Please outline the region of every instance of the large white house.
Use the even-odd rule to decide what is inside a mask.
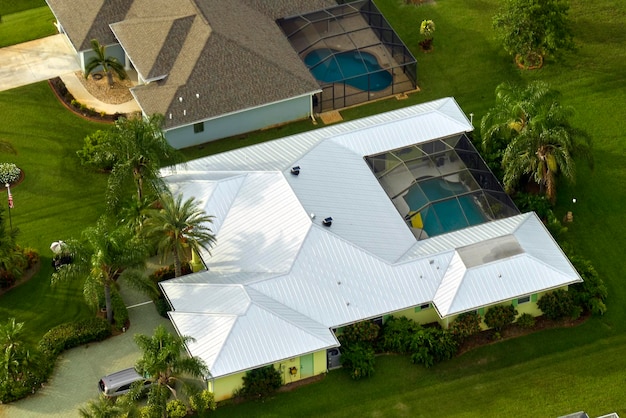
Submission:
[[[497,184],[466,136],[474,129],[453,98],[442,99],[196,160],[163,173],[170,190],[198,200],[207,213],[216,217],[212,227],[218,241],[209,254],[201,254],[206,270],[160,284],[173,310],[169,314],[178,333],[196,338],[186,346],[190,354],[204,359],[211,371],[209,386],[219,399],[229,398],[247,370],[270,364],[282,371],[285,383],[327,372],[327,351],[339,345],[333,330],[367,319],[383,321],[389,315],[404,315],[424,323],[439,322],[444,328],[461,313],[472,311],[484,312],[496,304],[514,304],[520,313],[540,314],[535,302],[544,293],[582,280],[535,213],[520,214]]]

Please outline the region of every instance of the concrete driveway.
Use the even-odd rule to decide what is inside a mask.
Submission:
[[[134,334],[152,335],[154,330],[159,324],[163,324],[170,332],[175,333],[170,321],[159,316],[152,302],[145,303],[146,297],[128,289],[123,289],[124,300],[129,305],[130,327],[126,333],[101,342],[75,348],[63,353],[58,359],[54,373],[49,382],[33,396],[7,405],[0,405],[0,418],[66,418],[79,417],[78,408],[85,406],[87,402],[98,397],[99,393],[97,383],[102,376],[134,365],[140,354],[139,350],[133,339]]]
[[[66,39],[64,35],[58,34],[52,36],[0,49],[0,91],[6,90],[34,83],[77,71],[80,69],[75,52]]]

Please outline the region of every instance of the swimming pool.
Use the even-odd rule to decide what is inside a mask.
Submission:
[[[430,237],[486,222],[487,218],[472,195],[462,194],[468,192],[467,188],[461,183],[452,183],[440,178],[434,178],[419,183],[412,186],[404,197],[411,211],[419,211],[423,222],[423,228]]]
[[[327,48],[322,48],[310,52],[306,55],[304,62],[309,68],[311,72],[318,80],[329,83],[341,82],[364,91],[379,91],[384,89],[391,85],[393,78],[390,72],[382,69],[375,56],[367,52],[351,51],[341,52]]]

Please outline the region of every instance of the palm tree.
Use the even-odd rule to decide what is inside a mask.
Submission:
[[[585,157],[592,164],[590,137],[585,133],[572,127],[568,120],[573,114],[573,109],[559,104],[559,93],[553,90],[544,82],[535,82],[524,88],[505,83],[496,87],[496,106],[485,115],[481,122],[482,145],[485,152],[501,152],[504,172],[503,183],[508,192],[514,190],[524,176],[528,176],[540,185],[542,190],[553,203],[556,198],[556,180],[558,173],[572,183],[575,179],[575,168],[574,155]]]
[[[85,66],[84,75],[86,79],[97,68],[102,67],[104,73],[106,74],[109,87],[113,86],[113,72],[115,72],[121,80],[127,79],[127,74],[122,64],[115,57],[105,56],[105,46],[101,45],[96,39],[92,39],[91,42],[92,49],[95,55],[89,59]]]
[[[182,273],[182,262],[187,253],[188,249],[197,253],[202,249],[209,251],[215,241],[215,237],[208,225],[212,223],[213,217],[206,214],[199,206],[193,197],[183,202],[181,193],[175,197],[170,193],[162,193],[160,201],[161,209],[153,209],[148,211],[148,218],[145,224],[145,232],[146,236],[156,241],[157,248],[163,260],[170,254],[174,257],[175,277],[180,277]]]
[[[184,375],[196,378],[208,376],[209,370],[202,359],[195,357],[188,357],[185,353],[185,344],[194,340],[189,336],[179,337],[168,332],[163,326],[159,325],[155,330],[152,337],[140,334],[135,334],[134,339],[142,354],[135,367],[139,374],[148,377],[154,384],[150,387],[148,395],[148,407],[154,412],[158,412],[159,415],[165,416],[165,406],[168,398],[173,394],[177,399],[175,384],[179,382],[183,384],[183,388],[191,392],[190,385],[180,378]]]
[[[79,408],[79,415],[84,418],[124,418],[139,417],[139,412],[137,406],[128,398],[124,396],[112,399],[107,398],[104,394],[101,394],[98,399],[89,401],[86,407]]]
[[[158,192],[165,190],[160,175],[160,168],[165,165],[173,164],[182,161],[181,154],[168,143],[161,128],[163,121],[163,115],[155,114],[146,119],[138,118],[127,119],[123,118],[116,121],[113,131],[109,133],[109,137],[104,152],[110,153],[115,156],[115,162],[108,183],[108,193],[107,200],[111,208],[117,208],[126,186],[132,181],[136,188],[138,201],[143,201],[145,192],[144,187],[147,182],[153,191]]]
[[[88,303],[93,306],[97,306],[99,297],[103,289],[108,322],[113,324],[113,312],[111,300],[111,292],[115,290],[117,282],[121,279],[152,296],[156,291],[154,285],[144,273],[147,256],[147,250],[145,246],[134,234],[129,228],[123,227],[112,228],[106,218],[101,218],[95,227],[89,227],[83,231],[83,238],[81,242],[74,240],[66,242],[67,250],[73,257],[73,262],[62,266],[52,277],[53,284],[61,280],[74,279],[85,279],[83,292]]]

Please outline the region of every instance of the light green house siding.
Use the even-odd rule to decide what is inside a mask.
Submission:
[[[424,324],[436,322],[441,322],[436,310],[432,306],[430,303],[428,308],[415,307],[396,312],[392,315],[395,317],[400,317],[404,316],[421,324]]]
[[[327,360],[326,349],[320,351],[274,363],[273,367],[281,373],[283,383],[288,384],[327,372]],[[208,389],[213,392],[217,401],[220,401],[232,398],[234,391],[243,385],[243,378],[247,372],[243,372],[215,379],[208,382]]]

